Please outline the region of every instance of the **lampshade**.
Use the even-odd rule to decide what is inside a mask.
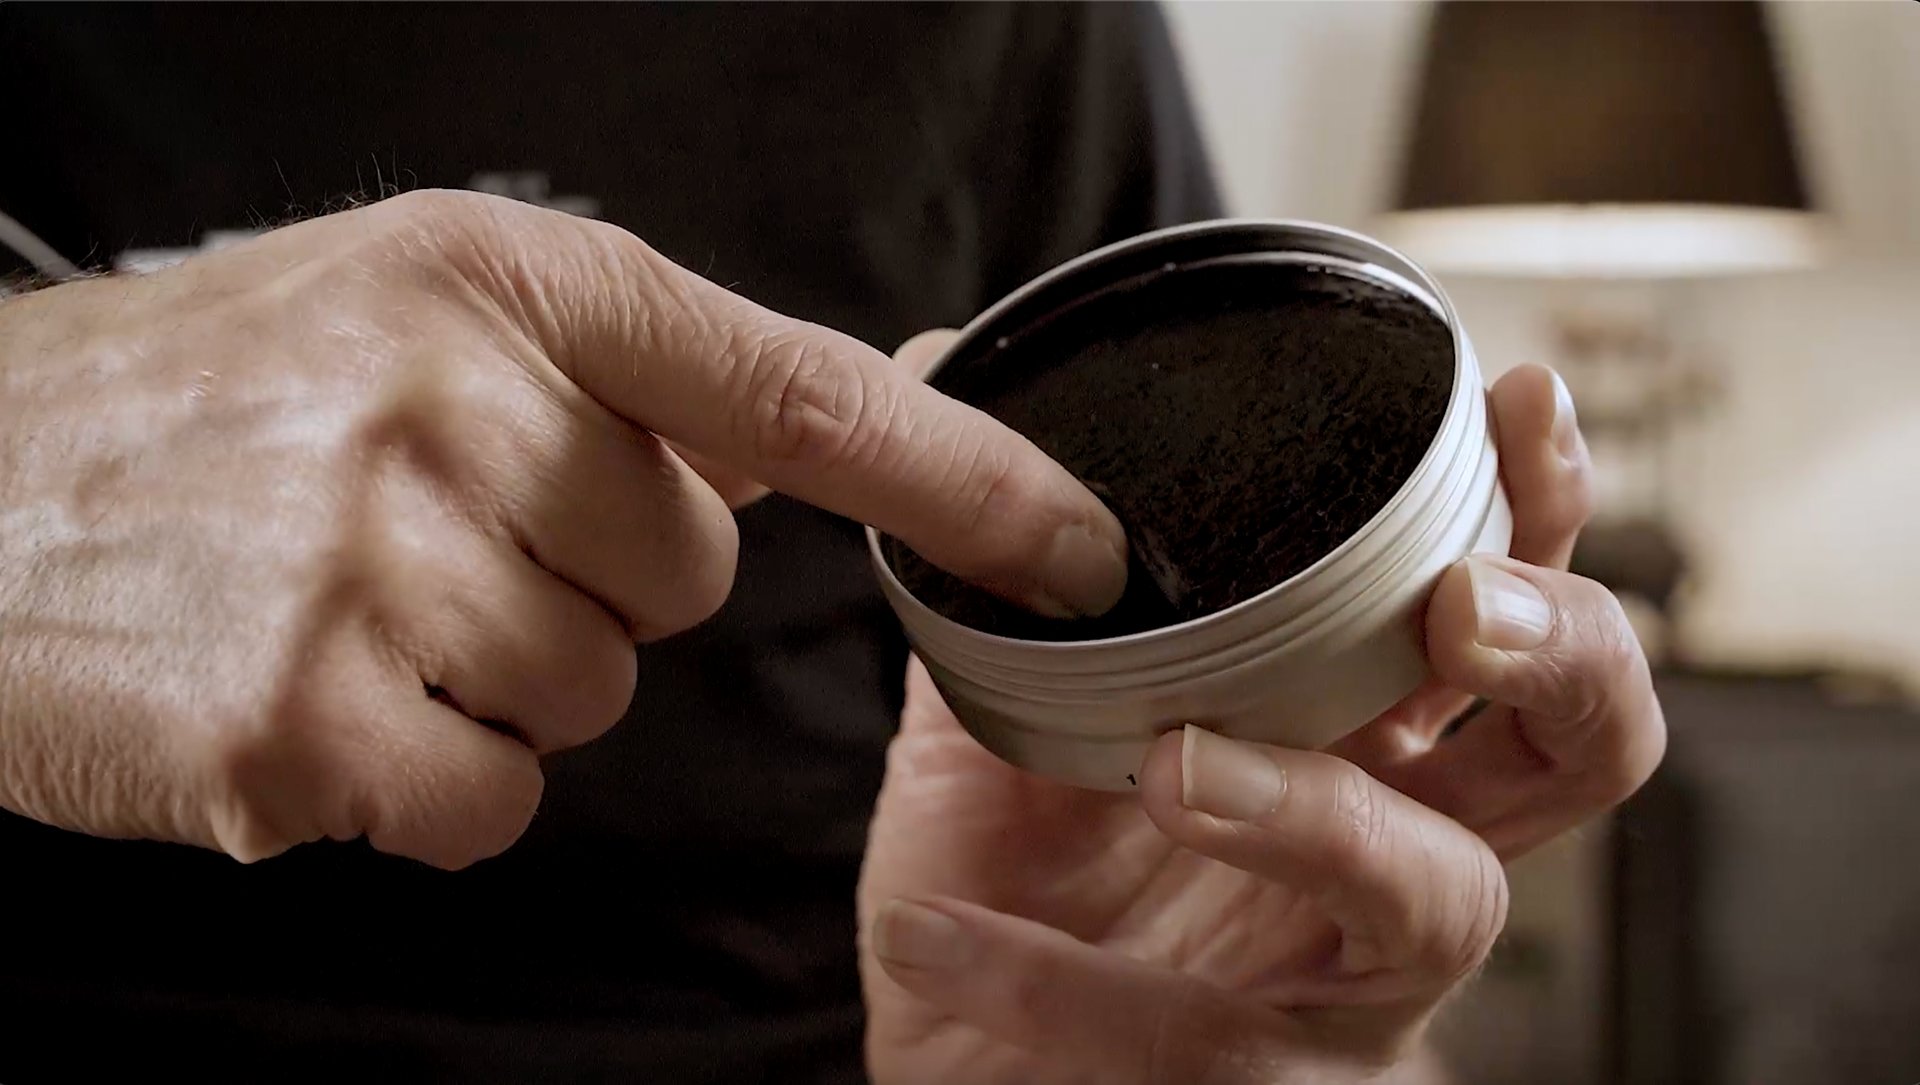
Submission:
[[[1494,274],[1582,276],[1655,276],[1717,274],[1801,266],[1815,259],[1821,237],[1799,166],[1761,6],[1754,2],[1662,0],[1537,3],[1440,1],[1435,7],[1395,211],[1377,226],[1381,235],[1435,269]]]

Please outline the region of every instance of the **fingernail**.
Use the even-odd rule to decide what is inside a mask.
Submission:
[[[963,966],[971,956],[972,946],[970,939],[957,920],[939,911],[904,899],[895,899],[883,905],[875,920],[873,946],[876,956],[884,961],[917,969],[949,969]]]
[[[1554,412],[1550,433],[1554,446],[1563,457],[1571,461],[1578,458],[1580,438],[1578,422],[1570,389],[1558,373],[1551,373],[1554,390]]]
[[[1060,529],[1051,543],[1043,568],[1045,599],[1039,601],[1042,608],[1052,607],[1065,612],[1061,617],[1094,617],[1104,614],[1117,604],[1126,588],[1127,568],[1124,537],[1115,522],[1111,541],[1096,536],[1092,529],[1082,524],[1070,524]]]
[[[1553,623],[1552,608],[1540,591],[1528,581],[1489,562],[1470,558],[1467,564],[1476,618],[1476,642],[1485,647],[1510,651],[1523,651],[1538,648],[1547,638]]]
[[[1182,750],[1182,804],[1190,809],[1230,820],[1251,821],[1265,819],[1275,811],[1286,789],[1285,773],[1270,757],[1247,745],[1212,733],[1200,727],[1189,725],[1184,728]]]

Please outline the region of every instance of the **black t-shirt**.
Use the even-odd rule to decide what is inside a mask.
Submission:
[[[140,267],[294,216],[413,187],[482,187],[623,224],[684,265],[771,307],[848,331],[886,350],[926,326],[957,325],[1028,277],[1080,252],[1151,227],[1214,214],[1216,201],[1159,13],[1137,6],[327,6],[104,8],[0,5],[0,208],[81,265]],[[856,526],[776,496],[741,514],[742,555],[733,599],[700,629],[640,651],[637,695],[624,723],[588,747],[546,758],[546,798],[525,839],[503,856],[452,875],[377,854],[362,844],[311,844],[252,867],[190,847],[81,838],[0,812],[0,1081],[14,1085],[182,1070],[200,1080],[324,1078],[841,1082],[861,1079],[852,889],[899,699],[906,647],[870,579]]]

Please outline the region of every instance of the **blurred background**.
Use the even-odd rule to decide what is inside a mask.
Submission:
[[[1487,974],[1445,1015],[1443,1053],[1457,1080],[1477,1082],[1917,1082],[1920,1069],[1920,706],[1920,273],[1920,4],[1867,1],[1705,5],[1546,4],[1502,11],[1477,5],[1328,1],[1263,4],[1173,2],[1168,10],[1229,205],[1235,214],[1316,219],[1383,235],[1435,269],[1454,299],[1489,374],[1529,359],[1559,366],[1573,384],[1600,473],[1603,511],[1576,562],[1625,596],[1657,665],[1673,743],[1663,772],[1618,816],[1515,869],[1515,916]]]
[[[1484,974],[1442,1013],[1439,1053],[1453,1081],[1478,1085],[1915,1085],[1920,1082],[1920,498],[1920,4],[1898,0],[1489,4],[1401,0],[1173,1],[1166,6],[1224,195],[1233,214],[1322,220],[1386,238],[1435,271],[1458,307],[1489,378],[1524,360],[1556,365],[1572,384],[1598,468],[1602,509],[1575,562],[1623,596],[1657,668],[1672,744],[1660,774],[1618,814],[1515,865],[1512,920]],[[469,186],[592,214],[595,199],[550,192],[546,173],[478,173]],[[189,250],[122,253],[121,267],[156,266]],[[201,240],[213,247],[252,233],[214,230]]]

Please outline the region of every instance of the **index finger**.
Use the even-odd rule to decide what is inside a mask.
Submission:
[[[1122,595],[1126,574],[1124,532],[1115,517],[1066,470],[1024,438],[983,413],[930,389],[878,351],[844,334],[776,313],[688,272],[618,227],[522,205],[490,206],[509,242],[485,248],[510,265],[479,281],[512,283],[515,314],[554,364],[604,406],[650,430],[789,495],[888,532],[948,571],[1040,612],[1063,617],[1104,614]]]

